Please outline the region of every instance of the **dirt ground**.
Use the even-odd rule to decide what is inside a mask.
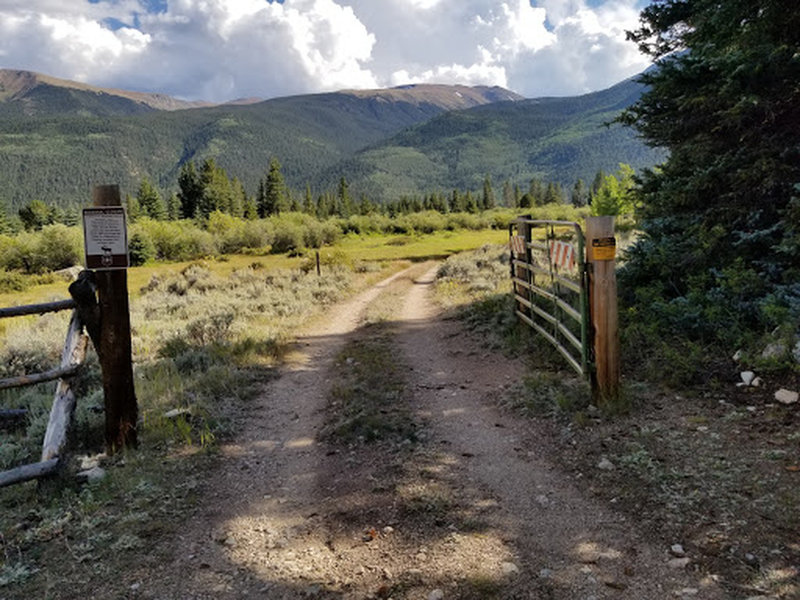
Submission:
[[[614,504],[587,489],[580,472],[562,468],[554,456],[561,448],[546,424],[520,417],[518,412],[499,407],[525,373],[525,364],[484,348],[478,340],[465,335],[458,321],[443,318],[431,298],[435,264],[424,262],[395,275],[308,325],[280,377],[268,383],[240,436],[222,447],[223,457],[204,488],[202,502],[173,541],[175,561],[126,571],[112,597],[167,599],[240,598],[393,598],[397,599],[496,598],[589,599],[731,598],[713,577],[696,568],[657,533],[640,528],[634,513],[614,510]],[[380,329],[403,372],[405,388],[396,401],[407,409],[416,426],[415,440],[343,443],[320,435],[337,410],[330,398],[343,348],[377,331],[365,325],[365,316],[380,302],[390,305],[391,318]]]

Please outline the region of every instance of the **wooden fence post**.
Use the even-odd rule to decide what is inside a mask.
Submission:
[[[596,369],[592,377],[592,391],[595,402],[599,405],[606,405],[617,400],[619,393],[620,373],[617,288],[615,267],[616,247],[613,216],[586,217],[586,234],[589,269],[589,297]]]
[[[126,446],[136,446],[138,410],[133,381],[130,320],[126,269],[96,271],[95,275],[100,311],[100,346],[97,350],[100,359],[105,400],[105,439],[108,452],[112,453]],[[122,206],[118,185],[100,185],[93,188],[93,206]]]

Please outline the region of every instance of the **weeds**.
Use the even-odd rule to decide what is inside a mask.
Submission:
[[[402,373],[402,365],[399,364],[388,337],[381,333],[379,326],[373,326],[373,331],[362,339],[348,343],[339,354],[336,365],[339,376],[330,393],[329,406],[330,412],[336,416],[329,421],[321,434],[323,438],[346,444],[366,443],[387,441],[400,442],[407,440],[416,441],[417,428],[408,409],[404,403],[405,383]]]

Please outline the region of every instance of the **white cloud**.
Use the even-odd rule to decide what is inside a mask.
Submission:
[[[25,68],[100,85],[164,92],[183,97],[219,100],[255,95],[265,97],[345,88],[372,87],[412,82],[431,82],[502,85],[529,96],[579,93],[606,87],[647,67],[646,61],[624,37],[624,31],[637,26],[637,0],[609,0],[592,8],[583,0],[517,0],[286,0],[282,3],[259,0],[168,0],[167,11],[148,15],[137,0],[111,0],[91,3],[85,0],[1,0],[0,5],[0,67]]]

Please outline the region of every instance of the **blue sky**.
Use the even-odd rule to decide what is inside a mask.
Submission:
[[[635,27],[640,9],[647,3],[637,0],[287,0],[270,2],[266,0],[1,0],[0,5],[0,67],[26,69],[97,85],[164,93],[184,98],[220,101],[249,96],[268,97],[351,88],[367,88],[426,82],[503,86],[527,96],[572,95],[601,89],[643,70],[648,63],[625,38],[625,31]]]

